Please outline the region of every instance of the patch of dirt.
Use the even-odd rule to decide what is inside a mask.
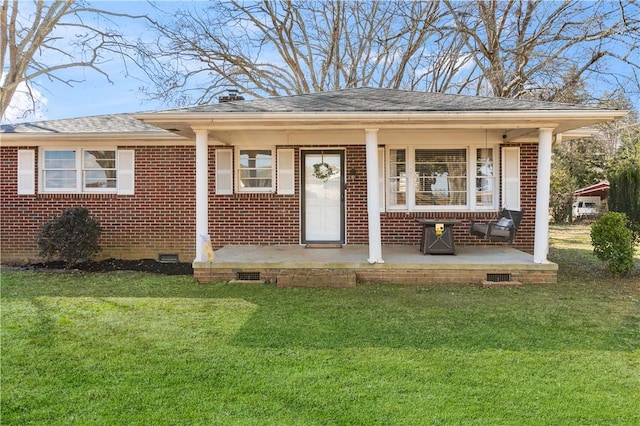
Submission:
[[[130,260],[110,259],[99,261],[84,262],[73,266],[70,270],[77,270],[89,272],[133,271],[154,273],[166,275],[193,275],[192,263],[162,263],[152,259]],[[15,269],[30,270],[64,270],[65,266],[64,262],[59,261],[36,263],[18,267]]]

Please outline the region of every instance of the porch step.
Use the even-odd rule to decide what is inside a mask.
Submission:
[[[482,280],[480,283],[483,288],[488,288],[511,287],[520,287],[524,284],[518,281],[494,281]]]
[[[315,243],[313,244],[307,244],[306,243],[305,248],[312,249],[336,249],[342,248],[342,244],[324,243]]]
[[[355,271],[347,269],[326,269],[300,269],[281,271],[277,277],[277,287],[333,287],[337,288],[356,287],[356,275]]]

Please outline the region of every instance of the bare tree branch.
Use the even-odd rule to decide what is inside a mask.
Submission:
[[[131,49],[136,46],[127,42],[118,30],[103,28],[89,19],[93,17],[143,19],[152,22],[148,17],[108,11],[92,7],[80,1],[71,0],[48,2],[41,0],[35,0],[31,3],[15,0],[3,0],[0,15],[0,63],[4,77],[1,82],[2,86],[0,98],[0,115],[4,115],[16,91],[21,84],[27,85],[32,104],[35,108],[35,103],[31,86],[39,78],[44,76],[71,86],[82,81],[60,75],[60,71],[75,68],[85,68],[93,70],[111,81],[107,72],[103,70],[103,65],[108,61],[107,56],[114,53],[126,58],[132,57]],[[56,34],[62,30],[69,34],[73,34],[73,39]]]
[[[229,86],[242,87],[245,93],[256,96],[286,95],[361,86],[397,87],[412,88],[426,79],[421,56],[436,51],[430,48],[432,41],[443,38],[435,24],[444,12],[438,2],[410,2],[395,0],[386,2],[348,1],[265,0],[254,3],[232,0],[212,5],[204,11],[193,11],[186,8],[178,13],[178,18],[158,27],[158,39],[155,44],[141,46],[140,64],[155,84],[147,90],[150,96],[180,102],[200,103],[225,91]],[[206,70],[216,77],[206,80],[186,70],[185,63],[192,69]],[[191,88],[200,88],[198,95],[187,95]],[[412,74],[422,74],[421,81]],[[167,78],[174,84],[168,87]],[[180,52],[178,61],[174,52]]]
[[[567,0],[561,2],[512,0],[508,1],[483,0],[462,2],[443,0],[454,21],[453,31],[464,38],[467,49],[479,71],[475,74],[465,73],[468,79],[478,78],[478,91],[485,90],[492,96],[507,97],[519,97],[536,96],[548,100],[554,100],[563,89],[562,84],[574,84],[578,79],[601,78],[607,76],[603,69],[617,68],[608,82],[615,86],[622,85],[638,94],[637,73],[640,69],[640,7],[636,1],[614,3],[606,1],[578,2]],[[572,77],[571,81],[564,79],[570,72]]]

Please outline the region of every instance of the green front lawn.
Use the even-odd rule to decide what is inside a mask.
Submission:
[[[558,286],[529,286],[518,289],[483,289],[473,286],[361,286],[354,289],[279,289],[269,285],[197,285],[192,278],[130,273],[94,274],[2,271],[1,423],[61,425],[170,424],[301,424],[503,424],[640,424],[640,278],[610,279],[579,241],[557,237],[552,248],[551,258],[560,263],[561,273]]]

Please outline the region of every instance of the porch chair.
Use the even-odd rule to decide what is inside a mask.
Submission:
[[[520,225],[524,212],[522,211],[503,209],[498,220],[497,221],[481,222],[471,221],[470,234],[483,238],[488,241],[507,242],[513,244],[515,238],[516,232]]]

